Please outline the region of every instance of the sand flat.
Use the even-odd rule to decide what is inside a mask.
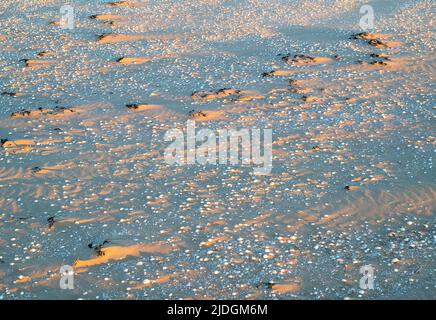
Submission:
[[[431,27],[432,2],[416,0],[402,2],[374,0],[375,30],[361,30],[359,24],[361,2],[296,0],[291,4],[278,0],[250,3],[239,1],[75,1],[75,28],[61,28],[58,6],[17,0],[11,8],[6,1],[0,3],[1,20],[0,81],[0,165],[0,298],[5,299],[319,299],[353,299],[434,298],[434,235],[436,191],[434,180],[434,86],[435,62]],[[255,162],[240,163],[175,164],[165,161],[166,133],[176,128],[186,142],[187,120],[194,120],[196,129],[218,134],[219,130],[272,130],[272,169],[267,175],[254,175]],[[59,290],[60,266],[71,265],[76,273],[75,290]],[[376,269],[375,290],[363,290],[359,287],[360,267],[370,265]],[[194,158],[209,151],[209,145],[197,140]],[[241,150],[262,154],[262,145],[244,145]]]

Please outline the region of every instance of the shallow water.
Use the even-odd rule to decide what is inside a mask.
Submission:
[[[376,31],[392,48],[375,48],[362,39],[349,39],[358,29],[360,1],[274,1],[147,1],[136,7],[111,7],[104,1],[75,1],[76,27],[69,31],[48,24],[59,19],[60,1],[1,1],[0,10],[0,92],[23,93],[16,96],[0,95],[0,138],[10,140],[0,150],[0,298],[5,299],[155,299],[202,298],[225,299],[344,299],[435,298],[435,172],[432,164],[435,150],[434,93],[434,38],[429,28],[434,5],[431,1],[372,1],[376,16]],[[254,176],[252,165],[168,165],[163,158],[165,132],[175,127],[184,127],[192,110],[223,110],[224,119],[196,122],[197,128],[269,128],[273,130],[273,167],[270,175]],[[243,90],[243,94],[208,100],[191,98],[192,92],[224,88]],[[60,266],[72,265],[75,272],[75,290],[60,290]],[[360,267],[367,265],[375,267],[374,289],[360,290]],[[98,43],[98,35],[105,34],[142,35],[148,38],[112,43]],[[322,62],[313,64],[285,63],[281,57],[286,53],[311,55]],[[124,65],[116,60],[125,57],[151,58],[143,64]],[[371,53],[388,54],[388,65],[372,65]],[[152,104],[161,108],[139,111],[125,108],[129,104]],[[48,65],[34,69],[21,59],[49,60]],[[97,14],[118,14],[107,21],[88,18]],[[11,117],[13,111],[34,110],[23,117]],[[101,256],[87,244],[103,244]],[[271,71],[282,71],[283,76],[261,76]],[[38,54],[43,51],[53,53],[41,58]],[[54,224],[49,229],[49,218],[54,216]],[[298,85],[288,83],[290,79],[299,80]]]

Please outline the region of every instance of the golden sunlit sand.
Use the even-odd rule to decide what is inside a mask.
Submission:
[[[142,244],[134,245],[126,247],[121,247],[115,246],[102,249],[102,254],[101,256],[86,260],[76,260],[73,267],[79,268],[88,267],[109,262],[111,260],[119,260],[124,259],[130,256],[138,256],[142,253],[154,253],[167,254],[173,250],[171,246],[164,244]]]
[[[374,1],[375,27],[370,31],[360,30],[359,1],[328,2],[299,0],[292,4],[276,1],[250,3],[206,1],[77,1],[71,4],[75,14],[72,28],[61,23],[59,4],[41,1],[30,4],[21,0],[8,7],[7,1],[0,6],[8,14],[1,17],[0,84],[0,299],[349,299],[434,298],[434,223],[436,193],[433,158],[435,146],[433,88],[435,65],[430,16],[422,13],[434,8],[429,1],[392,2]],[[252,169],[266,164],[251,160],[246,162],[200,163],[201,155],[228,156],[235,150],[225,148],[213,149],[221,130],[239,132],[237,156],[245,151],[266,155],[265,146],[255,140],[254,131],[264,138],[267,128],[272,130],[271,170],[260,176]],[[182,150],[184,157],[190,152],[194,163],[169,163],[165,157],[167,132],[183,133],[179,140],[191,145]],[[374,291],[359,288],[360,269],[370,264],[376,271]],[[75,279],[75,290],[60,290],[61,266],[72,266]],[[194,122],[196,142],[188,141],[187,120]],[[208,134],[207,141],[200,141],[203,128]]]

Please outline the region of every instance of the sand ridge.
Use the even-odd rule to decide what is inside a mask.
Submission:
[[[358,4],[354,1],[326,4],[304,1],[293,7],[277,1],[247,5],[242,2],[223,3],[206,1],[172,3],[120,1],[92,4],[79,0],[76,5],[83,14],[72,31],[46,26],[54,17],[46,6],[28,6],[17,0],[17,10],[23,17],[17,25],[4,20],[3,42],[16,48],[2,59],[0,77],[5,82],[0,99],[5,111],[0,118],[0,195],[0,224],[2,253],[0,259],[0,288],[5,298],[59,298],[59,267],[73,263],[77,276],[76,288],[67,298],[97,298],[134,299],[146,298],[330,299],[392,298],[402,289],[406,296],[430,296],[433,262],[434,189],[431,158],[436,141],[430,132],[431,124],[431,77],[434,63],[425,32],[417,32],[425,20],[415,12],[427,4],[407,7],[407,13],[419,19],[405,27],[405,19],[398,19],[394,28],[378,28],[380,32],[352,37],[358,30],[350,17]],[[195,120],[198,127],[213,129],[273,128],[273,170],[269,176],[253,176],[251,165],[170,165],[164,161],[164,134],[169,130],[186,128],[186,120]],[[369,262],[376,267],[378,279],[386,279],[375,291],[358,292],[359,268]],[[31,58],[29,69],[20,59]],[[377,22],[393,21],[383,15]],[[400,15],[400,4],[391,4]]]

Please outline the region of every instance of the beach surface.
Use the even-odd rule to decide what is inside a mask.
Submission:
[[[94,1],[77,0],[70,3],[74,10],[74,28],[62,29],[60,9],[66,1],[6,0],[0,1],[0,295],[2,299],[436,299],[436,173],[433,163],[436,146],[434,0],[367,1],[246,0]],[[211,130],[253,128],[273,130],[272,169],[268,175],[253,175],[253,165],[172,165],[164,161],[165,133],[173,128],[185,128],[187,120],[194,120],[197,127]],[[359,27],[361,5],[370,4],[375,12],[374,29],[366,33]],[[74,269],[74,290],[60,289],[61,267],[67,265]],[[362,268],[370,265],[374,271],[374,289],[361,289]]]

